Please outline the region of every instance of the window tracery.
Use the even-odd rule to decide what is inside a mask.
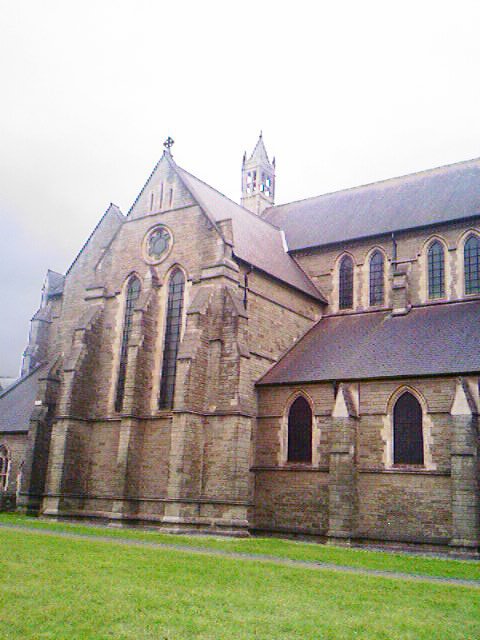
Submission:
[[[480,239],[477,235],[471,234],[465,243],[464,248],[464,267],[465,295],[480,294]]]
[[[370,259],[369,282],[369,288],[370,306],[378,306],[384,304],[384,260],[382,252],[377,249],[372,255]]]
[[[339,273],[339,309],[349,309],[353,307],[353,260],[349,255],[345,255],[340,262]]]

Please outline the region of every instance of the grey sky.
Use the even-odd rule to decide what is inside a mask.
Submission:
[[[269,152],[277,157],[277,202],[283,202],[474,157],[480,156],[480,84],[478,80],[480,3],[476,1],[328,2],[182,2],[35,0],[0,0],[0,242],[2,319],[0,337],[0,375],[16,375],[28,332],[28,321],[37,308],[46,268],[64,272],[111,200],[126,212],[161,154],[166,135],[175,137],[174,157],[181,166],[238,200],[242,151],[251,151],[261,128]]]

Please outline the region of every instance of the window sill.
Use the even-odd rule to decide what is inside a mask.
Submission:
[[[397,465],[399,466],[385,467],[365,467],[358,470],[359,473],[402,475],[416,475],[439,476],[451,476],[451,471],[441,471],[427,468],[423,465]]]
[[[292,463],[287,463],[283,465],[260,465],[251,467],[249,471],[261,471],[284,472],[329,472],[329,465],[322,465],[314,466],[310,464]]]

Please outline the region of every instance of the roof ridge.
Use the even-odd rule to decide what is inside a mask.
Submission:
[[[398,180],[402,180],[406,178],[411,178],[422,175],[449,168],[474,162],[480,162],[480,157],[455,162],[427,169],[420,170],[415,172],[400,175],[354,186],[327,192],[325,193],[284,203],[279,205],[274,205],[266,209],[264,213],[268,213],[286,206],[299,203],[304,202],[342,193],[350,192],[359,189],[380,185]]]
[[[189,176],[197,180],[221,196],[227,199],[227,200],[241,209],[245,212],[259,220],[260,220],[278,231],[282,231],[282,228],[261,217],[243,206],[234,200],[217,189],[183,168],[176,164],[176,168],[181,170]]]

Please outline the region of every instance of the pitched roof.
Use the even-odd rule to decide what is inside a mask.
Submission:
[[[289,250],[318,246],[451,221],[480,215],[480,158],[422,172],[269,208],[264,214],[265,219],[285,230]]]
[[[324,317],[277,363],[261,379],[258,384],[278,384],[285,383],[435,375],[480,372],[480,300],[447,304],[440,304],[414,308],[405,316],[392,316],[390,312],[380,312]]]
[[[280,229],[239,205],[175,164],[175,169],[192,195],[209,217],[216,223],[228,219],[232,219],[233,237],[233,252],[240,259],[260,269],[270,275],[317,299],[323,300],[323,297],[296,262],[285,250],[283,237]]]
[[[46,365],[44,364],[39,366],[31,373],[21,378],[0,395],[0,432],[23,432],[28,431],[30,417],[33,411],[36,398],[38,383],[40,376],[46,371]]]

